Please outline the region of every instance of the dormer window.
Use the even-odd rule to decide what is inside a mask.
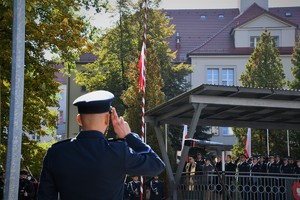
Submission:
[[[250,47],[255,48],[257,45],[259,40],[259,36],[251,36],[250,39]]]
[[[279,36],[271,36],[275,43],[275,46],[278,47],[279,47]]]
[[[285,16],[288,17],[292,17],[292,13],[290,12],[285,12]]]
[[[206,20],[206,15],[200,15],[200,20]]]
[[[257,45],[259,40],[259,36],[251,36],[250,39],[250,47],[255,48]],[[275,46],[278,47],[279,47],[279,36],[271,36],[275,43]]]
[[[223,14],[219,14],[218,19],[224,19],[224,15]]]

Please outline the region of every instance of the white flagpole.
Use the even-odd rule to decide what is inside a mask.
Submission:
[[[168,152],[168,146],[167,148],[168,143],[167,139],[169,138],[167,137],[168,131],[168,124],[165,124],[165,144],[166,152]]]
[[[267,151],[268,157],[270,155],[269,142],[269,131],[267,128]]]
[[[290,145],[289,134],[289,130],[287,130],[287,144],[288,156],[290,156]]]

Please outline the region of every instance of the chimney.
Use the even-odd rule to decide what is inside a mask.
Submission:
[[[239,0],[239,7],[240,13],[241,13],[248,9],[251,5],[255,3],[262,8],[266,10],[268,10],[269,9],[268,4],[268,0]]]

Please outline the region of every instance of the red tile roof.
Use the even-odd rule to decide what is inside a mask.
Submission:
[[[178,31],[180,38],[180,48],[178,51],[178,58],[181,59],[186,58],[186,54],[192,50],[198,47],[210,38],[214,33],[218,32],[221,28],[225,26],[234,19],[234,17],[238,15],[239,11],[238,9],[196,9],[194,10],[165,10],[166,14],[171,18],[170,24],[171,23],[175,24],[176,33],[169,39],[169,45],[172,50],[176,50],[176,34]],[[205,20],[201,20],[199,17],[203,15],[207,18]],[[219,19],[218,17],[221,13],[224,17],[223,19]]]
[[[239,9],[210,9],[188,10],[165,10],[166,14],[174,19],[170,22],[176,25],[175,29],[180,35],[180,47],[177,59],[181,60],[186,57],[187,54],[192,55],[248,55],[252,53],[253,48],[234,48],[234,39],[231,33],[232,29],[245,23],[263,14],[267,14],[294,26],[300,26],[300,7],[295,7],[271,8],[268,12],[256,4],[252,4],[244,13],[239,13]],[[176,32],[169,40],[171,49],[176,51]],[[281,54],[289,54],[292,52],[292,48],[286,47],[284,48],[279,48]],[[285,12],[291,12],[292,16],[286,18]],[[200,15],[206,15],[206,20],[200,20]],[[218,19],[219,14],[224,14],[224,19]]]

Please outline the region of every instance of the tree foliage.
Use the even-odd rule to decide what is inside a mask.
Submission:
[[[261,35],[257,45],[250,57],[250,58],[246,66],[246,70],[241,74],[240,80],[243,86],[250,87],[275,88],[283,88],[286,84],[285,80],[285,76],[279,52],[275,45],[275,43],[268,30],[265,30]],[[267,153],[267,149],[266,130],[252,129],[252,154],[260,154],[264,155]],[[286,136],[285,131],[276,130],[272,130],[270,133],[270,153],[284,153],[284,143],[281,141],[286,141]],[[238,139],[238,144],[235,145],[233,151],[235,155],[242,153],[244,153],[246,140],[247,128],[235,128],[234,132]]]
[[[292,89],[300,89],[300,35],[297,42],[296,40],[296,42],[293,50],[292,59],[291,57],[291,62],[293,66],[292,67],[292,73],[294,77],[294,80],[290,83],[289,87]]]
[[[275,47],[275,42],[271,36],[269,31],[265,30],[261,35],[257,45],[250,57],[250,58],[246,66],[246,71],[241,74],[240,80],[243,86],[250,87],[278,88],[283,88],[285,85],[285,76],[283,68],[281,61],[279,50]]]
[[[88,91],[99,89],[105,89],[111,91],[116,95],[113,104],[117,109],[120,115],[123,115],[129,122],[132,130],[140,134],[142,123],[141,119],[142,113],[142,93],[138,93],[138,82],[139,72],[138,65],[143,41],[144,23],[144,9],[141,8],[139,3],[134,3],[125,0],[119,2],[117,9],[120,18],[114,27],[106,32],[106,34],[100,37],[93,52],[98,57],[95,62],[82,66],[82,68],[76,72],[76,82],[81,85],[85,85]],[[148,1],[147,22],[146,77],[145,109],[146,111],[183,92],[187,89],[188,85],[184,78],[187,74],[191,72],[191,67],[185,64],[173,65],[172,60],[175,55],[168,47],[167,39],[174,33],[174,26],[170,24],[170,20],[165,18],[165,14],[160,10],[155,9],[159,1]],[[155,134],[150,125],[147,129],[147,141],[155,150],[159,151]],[[170,146],[169,151],[175,159],[175,154],[172,150],[170,141]]]
[[[58,101],[59,83],[54,81],[55,77],[54,73],[58,71],[53,66],[55,62],[45,59],[45,55],[46,51],[54,53],[61,58],[57,61],[63,61],[66,67],[74,66],[78,56],[91,47],[91,39],[92,35],[96,30],[89,25],[85,16],[79,16],[79,11],[82,7],[99,9],[107,7],[107,2],[100,0],[91,0],[93,1],[80,0],[48,1],[46,0],[26,0],[25,23],[25,53],[24,80],[23,133],[33,134],[46,135],[46,128],[52,129],[56,127],[57,116],[50,111],[49,107],[57,107]],[[3,148],[1,146],[1,156],[5,151],[7,137],[3,130],[8,129],[10,103],[11,81],[12,49],[13,15],[13,1],[2,0],[0,4],[0,39],[1,43],[0,48],[0,96],[1,100],[0,109],[0,142]],[[26,146],[27,137],[23,137],[22,153],[41,153],[40,149],[30,141]],[[41,164],[41,156],[34,156],[25,159],[36,167]]]

